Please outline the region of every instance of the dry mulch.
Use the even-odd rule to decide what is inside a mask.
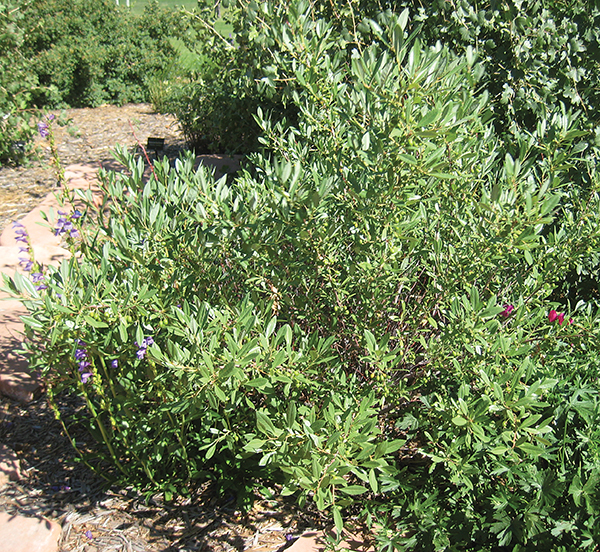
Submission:
[[[148,503],[133,489],[106,488],[104,481],[82,464],[74,461],[76,455],[44,397],[24,406],[0,397],[0,440],[15,451],[20,458],[24,479],[8,484],[0,493],[0,510],[25,515],[39,514],[59,522],[63,529],[59,550],[63,552],[102,552],[106,551],[165,552],[209,550],[219,552],[250,550],[269,552],[286,548],[286,535],[299,536],[305,529],[322,527],[325,520],[314,513],[300,512],[274,492],[272,497],[259,496],[251,512],[241,513],[232,500],[228,502],[218,496],[209,485],[195,490],[191,498],[165,503],[161,496],[155,495]],[[137,150],[137,142],[132,133],[131,124],[139,141],[144,145],[149,136],[165,137],[166,154],[173,156],[185,148],[185,141],[172,116],[153,113],[149,105],[128,105],[123,107],[105,106],[99,108],[67,110],[63,116],[71,122],[65,127],[56,127],[56,141],[63,166],[78,163],[110,167],[113,161],[109,151],[118,143]],[[0,232],[11,221],[28,212],[56,186],[56,178],[49,164],[49,149],[47,141],[38,139],[42,159],[20,168],[0,167]],[[78,407],[74,398],[62,397],[60,406],[63,417],[67,420],[69,412]],[[78,434],[78,444],[87,440],[86,434]],[[92,539],[85,535],[90,530]]]

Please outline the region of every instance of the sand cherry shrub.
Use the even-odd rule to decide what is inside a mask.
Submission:
[[[59,392],[77,393],[86,404],[79,417],[103,446],[92,455],[80,450],[84,460],[121,482],[173,494],[210,479],[246,498],[257,481],[269,481],[282,492],[329,511],[337,530],[358,517],[372,529],[381,550],[593,550],[600,544],[598,488],[600,480],[599,318],[595,299],[581,296],[572,302],[557,290],[565,274],[598,252],[600,189],[594,162],[588,164],[590,187],[585,191],[569,177],[569,167],[580,159],[578,116],[560,108],[538,122],[552,133],[519,137],[517,155],[508,153],[496,131],[490,97],[480,93],[481,66],[440,46],[428,46],[409,32],[410,13],[382,13],[368,23],[368,34],[345,34],[301,1],[287,7],[266,2],[253,15],[258,40],[270,45],[273,83],[289,83],[296,121],[273,120],[262,110],[255,114],[264,146],[236,177],[217,179],[189,158],[155,163],[146,180],[143,162],[122,151],[117,156],[128,170],[101,175],[104,203],[99,207],[83,193],[81,216],[61,215],[78,233],[67,237],[75,255],[58,268],[44,270],[44,290],[18,274],[6,283],[28,305],[26,349],[33,367],[42,371],[52,405]]]

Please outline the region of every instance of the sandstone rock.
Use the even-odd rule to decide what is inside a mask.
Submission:
[[[19,515],[10,515],[4,512],[0,512],[0,547],[3,552],[57,552],[59,539],[61,534],[61,527],[58,523],[39,517],[27,517]]]

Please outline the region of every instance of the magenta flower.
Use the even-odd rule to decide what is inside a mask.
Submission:
[[[501,314],[503,317],[508,318],[514,310],[514,305],[510,304],[506,304],[505,306],[504,304],[504,310]]]
[[[560,326],[561,325],[562,325],[565,317],[564,313],[560,313],[557,318]]]
[[[558,314],[556,310],[552,309],[549,313],[548,316],[549,322],[552,323],[557,319],[559,315]]]

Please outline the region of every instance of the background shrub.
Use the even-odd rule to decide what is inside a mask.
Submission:
[[[37,127],[33,121],[32,96],[36,91],[38,83],[36,75],[32,72],[27,62],[27,58],[22,55],[21,46],[23,41],[22,18],[20,3],[8,2],[3,0],[0,4],[0,163],[23,161],[31,151],[30,140]]]
[[[37,0],[30,3],[24,11],[25,37],[23,52],[30,59],[41,84],[47,88],[35,98],[37,104],[52,107],[94,107],[104,103],[142,102],[148,99],[148,83],[155,74],[165,69],[176,57],[176,52],[168,38],[172,37],[185,38],[188,26],[184,13],[160,9],[157,2],[148,4],[142,15],[136,17],[108,0],[99,0],[92,2],[65,2],[61,0]]]

